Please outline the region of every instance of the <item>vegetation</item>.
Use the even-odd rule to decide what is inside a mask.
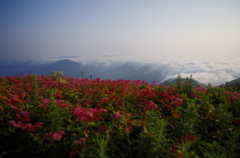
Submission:
[[[213,87],[210,85],[204,88],[199,86],[193,87],[191,78],[182,83],[180,74],[175,85],[158,85],[154,83],[149,84],[145,81],[88,79],[86,78],[80,79],[65,77],[59,71],[54,74],[38,76],[36,75],[25,75],[0,77],[0,153],[4,158],[25,157],[47,157],[51,158],[60,157],[93,157],[106,158],[114,157],[125,158],[138,157],[143,158],[147,157],[152,158],[162,157],[171,158],[191,158],[195,157],[220,158],[238,157],[240,153],[240,93],[236,90],[232,91],[223,87]]]

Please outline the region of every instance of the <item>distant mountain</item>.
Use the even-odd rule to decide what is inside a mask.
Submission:
[[[62,71],[64,76],[67,76],[76,78],[80,78],[81,76],[81,67],[79,63],[75,62],[72,61],[67,59],[62,59],[64,60],[57,61],[57,62],[46,65],[39,68],[29,70],[22,72],[26,74],[32,73],[31,74],[43,75],[41,74],[50,74],[55,71]]]
[[[61,59],[70,58],[78,58],[82,56],[60,56],[58,57],[47,57],[50,58],[63,58]]]
[[[48,64],[33,64],[33,62],[31,61],[28,61],[24,62],[20,62],[9,65],[6,62],[6,65],[0,65],[0,75],[4,76],[8,76],[8,75],[12,76],[17,75],[21,73],[25,73],[26,74],[25,72],[30,71],[30,70],[40,68],[45,66]]]
[[[238,85],[240,85],[240,78],[238,78],[233,80],[229,82],[228,83],[229,88],[230,87]],[[226,86],[226,83],[218,86],[216,87],[225,86]]]
[[[165,81],[159,84],[163,84],[167,83],[168,85],[172,84],[176,84],[177,83],[177,79],[172,79]],[[194,81],[192,82],[194,86],[200,85],[202,87],[206,87],[208,86],[204,84],[199,82],[200,81],[198,81],[194,79],[191,79]],[[184,82],[186,82],[187,79],[185,78],[180,79]]]
[[[120,79],[131,80],[145,80],[150,83],[153,81],[159,82],[160,78],[164,78],[167,76],[162,75],[161,70],[151,70],[154,68],[150,65],[142,65],[136,66],[136,63],[130,62],[119,64],[113,64],[110,66],[105,66],[104,64],[98,63],[88,64],[86,65],[75,62],[68,59],[64,59],[53,63],[39,64],[35,64],[31,61],[24,62],[11,65],[4,65],[0,66],[0,75],[5,76],[9,75],[13,76],[21,73],[26,74],[35,74],[39,75],[46,74],[50,74],[55,71],[62,71],[64,76],[67,76],[77,78],[81,78],[81,71],[84,71],[84,78],[89,78],[91,74],[95,78],[107,79],[116,80]]]
[[[0,66],[3,65],[10,65],[15,64],[20,62],[18,60],[14,60],[10,59],[11,60],[6,60],[0,59]]]

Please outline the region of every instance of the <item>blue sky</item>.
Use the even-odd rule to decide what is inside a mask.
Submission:
[[[98,58],[105,55],[114,56],[118,56],[122,58],[143,58],[150,57],[154,58],[175,57],[224,57],[240,58],[240,0],[145,0],[118,0],[61,0],[57,1],[49,0],[0,0],[0,17],[1,21],[0,30],[0,59],[15,59],[19,60],[34,59],[63,56],[81,56],[85,57]]]

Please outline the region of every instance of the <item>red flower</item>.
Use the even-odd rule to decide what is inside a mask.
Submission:
[[[63,109],[70,106],[70,104],[68,103],[64,103],[64,101],[62,100],[57,100],[56,102],[58,106],[59,106]]]
[[[126,134],[130,132],[132,128],[133,127],[124,126],[123,128],[123,132]]]
[[[43,99],[41,100],[43,104],[49,104],[50,102],[50,100],[48,99]]]
[[[146,110],[153,110],[157,109],[157,104],[156,104],[152,101],[148,101],[143,103],[145,111]]]
[[[53,94],[55,98],[63,98],[62,94],[61,96],[62,92],[58,92]]]
[[[41,128],[43,123],[38,123],[38,122],[33,125],[31,124],[33,123],[28,123],[24,125],[21,126],[21,129],[25,130],[27,133],[33,133],[37,128]]]
[[[65,132],[63,131],[59,131],[52,134],[52,139],[55,140],[60,140],[61,139],[64,134],[65,136]]]
[[[187,142],[191,142],[189,143],[194,144],[196,140],[200,139],[199,138],[193,135],[189,135],[184,137],[181,139],[181,142],[186,143]]]
[[[70,156],[74,156],[78,154],[78,152],[76,151],[71,151],[69,152]]]
[[[21,112],[17,114],[16,113],[16,117],[21,121],[26,122],[31,120],[30,117],[29,112]]]
[[[183,104],[183,100],[179,98],[177,98],[177,99],[173,101],[174,106],[177,107],[181,106]]]
[[[80,138],[79,140],[75,140],[74,139],[73,144],[78,145],[84,144],[85,146],[86,138]]]
[[[10,108],[12,112],[19,113],[22,111],[22,108],[18,108],[14,106],[10,106],[12,107]]]
[[[48,139],[51,138],[52,134],[52,132],[48,132],[44,134],[44,137]]]
[[[185,156],[177,150],[181,149],[180,148],[180,146],[174,145],[173,144],[172,148],[168,149],[168,151],[173,152],[178,158],[182,158]]]
[[[86,102],[85,103],[87,106],[91,104],[93,101],[90,99],[85,99]]]
[[[107,125],[103,126],[105,125],[100,125],[99,129],[97,129],[97,132],[101,133],[105,133],[108,129],[108,126]]]
[[[101,110],[95,109],[93,108],[85,109],[81,107],[77,106],[74,110],[73,113],[77,118],[76,117],[76,121],[81,120],[85,122],[91,122],[100,120],[104,120],[103,119],[101,115],[103,111]]]
[[[65,134],[65,132],[63,131],[58,131],[54,133],[50,132],[44,134],[45,138],[50,139],[51,139],[51,143],[53,143],[53,141],[58,140],[60,140]]]
[[[11,125],[12,126],[16,128],[20,128],[22,125],[22,123],[21,122],[17,122],[17,124],[15,121],[11,120],[9,122]]]
[[[98,109],[103,112],[107,112],[107,110],[105,109]]]
[[[123,116],[118,113],[114,113],[114,118],[117,119],[121,117]]]

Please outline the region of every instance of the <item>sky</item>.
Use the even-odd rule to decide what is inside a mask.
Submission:
[[[60,0],[56,1],[52,0],[0,0],[0,66],[10,62],[10,59],[19,61],[34,60],[39,63],[49,61],[55,61],[67,58],[85,65],[103,66],[106,70],[118,66],[129,64],[137,70],[144,68],[145,65],[153,67],[146,75],[150,75],[156,73],[160,76],[159,80],[164,80],[177,77],[178,73],[183,77],[189,77],[192,73],[194,78],[206,84],[211,83],[217,85],[240,77],[240,0]]]
[[[123,59],[168,58],[166,57],[185,58],[189,57],[196,58],[216,58],[216,57],[240,59],[240,0],[234,0],[143,0],[65,0],[61,0],[57,1],[49,0],[0,0],[0,59],[4,60],[11,59],[19,60],[38,59],[42,59],[50,57],[71,56],[77,56],[93,58],[106,57],[119,57]]]

